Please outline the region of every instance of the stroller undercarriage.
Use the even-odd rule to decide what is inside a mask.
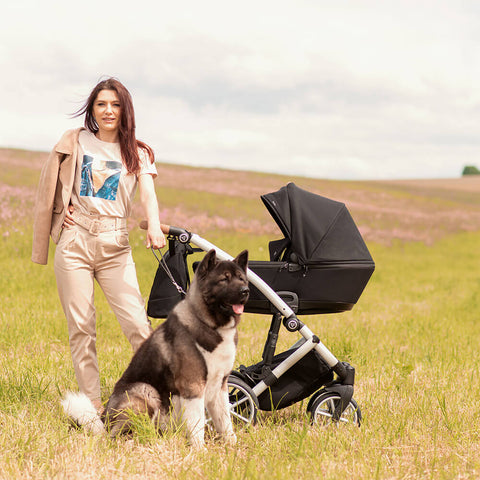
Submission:
[[[271,242],[271,262],[250,262],[247,275],[251,288],[251,297],[244,311],[254,313],[272,313],[272,319],[260,362],[250,366],[242,366],[231,372],[228,382],[232,419],[235,424],[255,424],[258,410],[271,411],[281,409],[308,398],[307,410],[313,424],[324,424],[332,422],[360,424],[361,416],[360,409],[353,398],[355,371],[348,363],[340,361],[297,316],[303,314],[342,312],[351,309],[358,299],[374,270],[374,263],[354,223],[344,205],[300,189],[291,183],[276,192],[261,197],[286,237],[282,242]],[[198,235],[176,227],[164,227],[171,243],[168,253],[172,259],[177,254],[186,261],[186,256],[193,252],[192,245],[205,252],[214,249],[219,260],[232,260],[231,256]],[[315,242],[297,238],[304,233],[299,226],[312,220],[312,208],[322,219],[327,218],[328,223],[314,230]],[[298,332],[302,338],[281,354],[275,353],[281,325],[289,332]],[[159,292],[154,283],[149,302],[155,302],[155,294]],[[177,252],[175,245],[185,245],[181,253]],[[150,310],[149,316],[157,316]]]

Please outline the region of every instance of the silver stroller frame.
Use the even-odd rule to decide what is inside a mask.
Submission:
[[[327,385],[310,399],[307,409],[312,416],[312,423],[317,423],[316,419],[319,414],[322,423],[333,421],[360,423],[361,415],[357,405],[353,398],[355,370],[349,363],[339,361],[335,356],[306,325],[299,320],[292,309],[271,287],[254,272],[248,269],[247,274],[248,280],[268,299],[278,312],[277,317],[283,317],[283,324],[288,331],[293,332],[298,331],[303,338],[297,344],[298,348],[292,349],[292,353],[269,373],[268,377],[260,381],[252,388],[242,383],[241,376],[234,370],[231,376],[233,386],[241,391],[242,395],[235,399],[230,396],[232,416],[237,419],[237,423],[255,423],[256,415],[257,398],[279,379],[282,375],[311,351],[315,350],[336,376],[335,380]],[[232,256],[198,235],[178,227],[162,225],[162,231],[171,238],[175,238],[183,244],[192,244],[205,252],[214,249],[219,260],[233,260]],[[255,412],[246,412],[240,405],[249,400]],[[345,417],[348,411],[349,418]]]

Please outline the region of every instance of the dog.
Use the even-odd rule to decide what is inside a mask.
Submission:
[[[185,298],[176,305],[165,320],[138,349],[124,373],[116,384],[101,416],[87,397],[81,393],[68,393],[62,402],[65,413],[79,425],[94,433],[106,432],[113,436],[131,432],[131,413],[147,414],[162,431],[169,425],[172,413],[177,421],[185,426],[189,442],[193,447],[202,448],[204,444],[205,410],[210,415],[212,423],[220,438],[233,445],[236,441],[230,416],[227,382],[234,363],[238,338],[237,327],[249,295],[247,275],[248,251],[242,251],[233,261],[218,261],[215,250],[210,250],[200,263]]]

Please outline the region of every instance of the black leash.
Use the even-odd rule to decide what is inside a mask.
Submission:
[[[161,251],[160,249],[159,251],[161,259],[158,257],[153,247],[151,247],[152,252],[157,260],[159,264],[165,272],[179,293],[183,295],[185,297],[186,293],[183,289],[175,280],[165,260]]]

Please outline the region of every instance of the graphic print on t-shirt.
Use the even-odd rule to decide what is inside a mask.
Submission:
[[[105,199],[106,200],[116,200],[122,164],[121,162],[96,159],[88,155],[84,155],[82,165],[81,175],[80,196],[87,196]]]

